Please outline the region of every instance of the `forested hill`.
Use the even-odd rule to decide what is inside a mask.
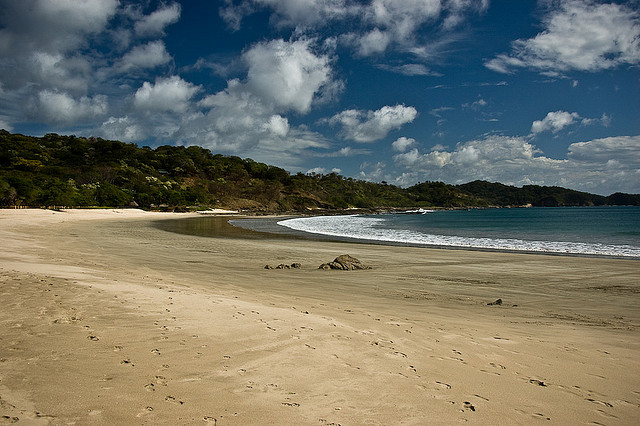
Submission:
[[[616,194],[606,197],[557,187],[527,186],[521,188],[495,183],[476,181],[461,185],[451,185],[440,182],[426,182],[407,188],[346,178],[336,174],[320,175],[291,174],[283,169],[239,157],[215,154],[201,147],[162,146],[154,149],[117,141],[50,134],[40,137],[31,137],[0,130],[0,206],[128,206],[173,209],[220,207],[261,212],[307,211],[316,209],[335,210],[351,208],[372,209],[426,207],[545,206],[622,205],[640,205],[640,195]]]

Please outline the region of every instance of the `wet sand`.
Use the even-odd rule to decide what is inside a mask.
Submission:
[[[152,226],[160,218],[180,218],[186,215],[110,210],[56,212],[41,210],[2,210],[0,218],[0,424],[265,424],[449,424],[465,420],[479,424],[529,424],[541,421],[559,424],[636,424],[640,416],[640,263],[636,260],[607,259],[399,247],[269,237],[247,238],[243,232],[223,232],[218,239],[169,233]],[[347,252],[374,268],[361,271],[322,271],[317,266]],[[266,264],[301,262],[302,269],[264,270]],[[500,297],[502,305],[487,305]]]

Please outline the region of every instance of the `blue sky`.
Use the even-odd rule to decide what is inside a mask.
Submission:
[[[0,0],[0,129],[37,136],[51,132],[116,139],[143,145],[200,145],[218,153],[248,157],[296,172],[331,173],[406,186],[427,180],[460,183],[481,179],[519,186],[527,184],[554,185],[603,194],[619,191],[640,193],[640,1],[544,0],[253,0],[188,1],[62,0]]]

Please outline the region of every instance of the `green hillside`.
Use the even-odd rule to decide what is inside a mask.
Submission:
[[[238,157],[215,154],[201,147],[163,146],[153,149],[117,141],[52,134],[36,137],[12,134],[3,130],[0,134],[0,206],[64,206],[69,207],[110,206],[175,209],[221,207],[259,212],[305,211],[318,209],[337,210],[350,208],[371,209],[426,207],[517,206],[521,205],[552,206],[622,204],[640,205],[640,195],[616,194],[606,197],[556,187],[526,186],[521,188],[480,181],[459,185],[451,185],[440,182],[425,182],[405,189],[383,183],[375,183],[343,177],[334,173],[325,175],[292,174],[280,168]]]

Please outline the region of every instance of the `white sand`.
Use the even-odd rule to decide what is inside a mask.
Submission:
[[[204,238],[168,233],[148,226],[153,219],[189,216],[125,210],[101,210],[54,212],[42,210],[2,210],[0,222],[0,422],[24,424],[302,424],[449,424],[463,420],[481,424],[527,424],[541,421],[559,424],[637,424],[640,417],[640,262],[625,260],[426,249],[280,239]],[[346,252],[375,267],[366,271],[320,271],[316,266]],[[301,270],[265,270],[263,265],[302,262]],[[486,306],[499,297],[505,302],[500,306]]]

